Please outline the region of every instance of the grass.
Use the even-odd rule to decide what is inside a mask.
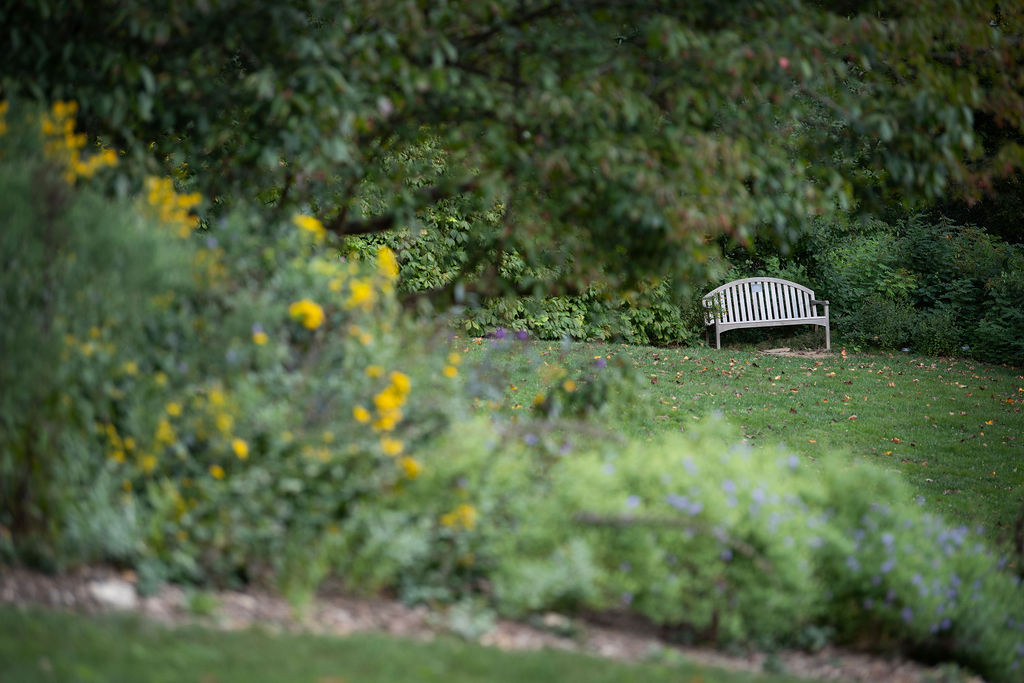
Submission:
[[[951,524],[983,524],[993,540],[1009,532],[1024,500],[1024,371],[963,360],[897,354],[831,353],[819,358],[769,355],[752,348],[662,348],[594,343],[520,342],[458,339],[456,343],[468,362],[508,378],[496,406],[509,414],[530,410],[532,397],[544,390],[542,377],[555,375],[558,367],[583,380],[599,371],[594,364],[621,359],[646,377],[636,401],[644,407],[605,417],[609,429],[634,438],[650,439],[665,431],[680,430],[719,413],[736,426],[737,438],[746,438],[753,446],[780,443],[809,460],[833,457],[863,458],[904,479],[926,507],[945,516]]]
[[[704,668],[683,662],[668,664],[615,662],[579,654],[550,651],[507,653],[446,637],[427,643],[376,635],[356,635],[343,638],[295,634],[272,634],[260,631],[221,632],[192,627],[168,628],[132,617],[89,617],[53,611],[25,611],[3,606],[0,615],[0,683],[70,682],[88,681],[146,683],[194,681],[208,683],[280,683],[341,683],[349,680],[364,683],[507,681],[599,683],[603,681],[738,683],[745,681],[781,683],[799,680],[785,675],[752,674]]]

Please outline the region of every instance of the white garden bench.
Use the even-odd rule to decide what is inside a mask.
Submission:
[[[709,331],[713,325],[715,332],[715,348],[719,350],[721,333],[731,329],[809,324],[823,326],[825,333],[825,349],[830,351],[829,301],[815,299],[813,291],[799,284],[782,279],[767,277],[755,277],[737,280],[718,287],[703,297],[707,340],[710,344]],[[819,305],[823,310],[819,315]]]

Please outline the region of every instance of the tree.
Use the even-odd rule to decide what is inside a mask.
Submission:
[[[3,87],[8,96],[78,100],[83,127],[150,168],[168,163],[216,204],[259,196],[272,211],[313,208],[337,235],[366,234],[416,224],[418,213],[457,195],[469,210],[504,205],[500,225],[480,232],[466,271],[515,251],[528,263],[559,273],[557,282],[532,282],[536,290],[575,291],[598,279],[624,286],[669,272],[684,281],[701,281],[721,233],[743,240],[758,231],[789,242],[810,217],[838,206],[928,202],[951,193],[975,198],[989,183],[1024,168],[1021,9],[991,11],[984,2],[921,0],[893,3],[806,2],[542,0],[446,1],[302,0],[256,3],[239,0],[102,0],[23,0],[1,8]],[[976,128],[981,117],[1007,129],[996,148],[982,148]],[[443,172],[413,153],[428,138],[443,151]],[[479,286],[501,290],[500,269],[494,267]]]

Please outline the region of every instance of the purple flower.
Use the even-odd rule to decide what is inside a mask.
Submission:
[[[720,554],[721,559],[726,562],[730,562],[733,557],[733,551],[729,548],[724,548]]]
[[[904,607],[901,612],[901,616],[904,622],[909,624],[913,619],[913,610],[909,607]]]
[[[504,327],[498,327],[493,334],[495,338],[500,340],[505,339],[507,333]]]
[[[703,504],[699,501],[692,501],[689,506],[688,511],[690,515],[697,515],[701,513],[703,509]]]
[[[631,592],[625,591],[621,597],[621,601],[623,605],[628,606],[632,604],[634,596]]]
[[[607,475],[612,475],[615,471],[615,466],[610,463],[605,463],[602,468],[603,473]]]
[[[521,341],[527,340],[529,336],[528,331],[524,329],[521,329],[516,332],[516,338]]]
[[[889,573],[894,567],[894,563],[891,559],[885,561],[879,570],[884,574]]]
[[[626,561],[621,562],[619,567],[620,571],[624,573],[628,573],[632,568],[631,562]]]
[[[674,494],[668,494],[665,499],[667,504],[679,510],[687,510],[689,505],[689,499],[685,496]]]
[[[737,488],[735,483],[731,479],[727,479],[723,481],[722,486],[723,490],[728,494],[732,494],[736,492]]]
[[[893,533],[887,532],[883,533],[881,538],[883,545],[887,548],[891,548],[894,542],[894,538]]]
[[[594,364],[596,368],[601,369],[605,368],[607,366],[607,362],[605,358],[598,358]]]
[[[524,435],[524,441],[527,445],[532,446],[536,445],[539,441],[539,437],[536,434],[531,433]]]
[[[640,497],[636,495],[629,495],[626,500],[626,505],[627,509],[634,509],[640,505]]]
[[[860,567],[860,563],[856,558],[852,556],[848,556],[846,559],[846,566],[852,571],[858,571]]]
[[[869,597],[864,599],[862,605],[865,610],[871,610],[874,605],[874,600]]]

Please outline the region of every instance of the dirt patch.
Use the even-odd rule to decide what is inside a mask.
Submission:
[[[379,632],[426,641],[449,630],[450,616],[423,606],[410,606],[387,599],[354,597],[330,592],[319,596],[299,615],[279,596],[256,590],[203,593],[205,608],[200,615],[184,589],[166,584],[153,596],[136,596],[134,574],[103,568],[89,568],[54,576],[26,570],[9,568],[0,573],[0,604],[66,609],[88,614],[128,610],[167,625],[197,624],[227,630],[255,627],[283,632],[304,632],[340,636],[361,632]],[[893,683],[924,683],[937,680],[937,671],[907,660],[883,658],[828,647],[814,654],[794,651],[774,654],[770,663],[764,653],[727,654],[709,648],[685,647],[663,642],[647,628],[596,624],[551,613],[537,618],[533,625],[499,619],[475,641],[507,651],[550,649],[580,652],[613,659],[634,661],[669,655],[703,665],[736,671],[761,672],[769,665],[795,676],[827,681],[885,681]]]

